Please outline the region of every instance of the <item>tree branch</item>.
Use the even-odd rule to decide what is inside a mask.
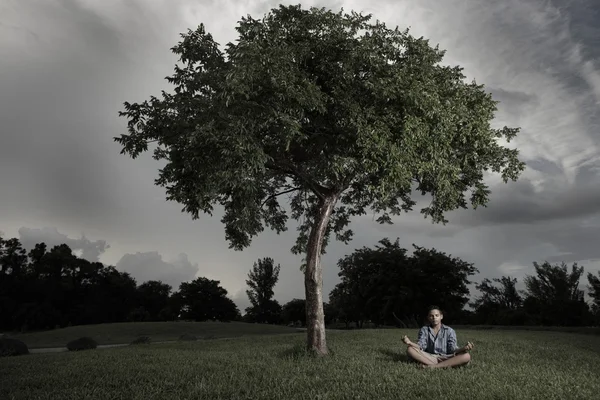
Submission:
[[[263,202],[260,208],[262,208],[266,203],[268,201],[281,195],[295,191],[300,189],[303,187],[296,187],[277,193],[276,193],[267,197]]]
[[[150,140],[146,139],[145,142],[147,144],[157,142],[160,140],[158,139],[154,139]]]
[[[284,172],[301,179],[306,183],[315,194],[321,199],[325,199],[325,193],[331,191],[331,189],[323,186],[315,182],[308,177],[294,165],[289,165],[281,166],[274,163],[266,162],[266,167]]]

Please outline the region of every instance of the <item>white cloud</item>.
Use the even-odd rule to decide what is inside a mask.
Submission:
[[[65,234],[59,232],[57,228],[53,227],[45,227],[41,229],[23,227],[18,230],[19,235],[19,239],[24,248],[29,250],[34,248],[37,243],[46,243],[48,252],[54,246],[63,244],[67,244],[75,254],[89,261],[94,262],[99,261],[99,257],[110,247],[105,240],[90,241],[82,232],[81,238],[77,239],[70,238]]]
[[[198,264],[190,262],[186,254],[179,254],[178,257],[170,262],[164,261],[161,255],[157,251],[131,254],[125,254],[116,265],[116,268],[121,271],[130,273],[136,280],[138,284],[151,280],[157,280],[172,285],[173,291],[178,290],[180,283],[194,280],[199,269]]]
[[[522,278],[522,273],[530,267],[527,266],[519,265],[512,262],[506,262],[501,264],[498,268],[499,272],[503,275],[507,275],[513,277],[513,278],[518,276]]]

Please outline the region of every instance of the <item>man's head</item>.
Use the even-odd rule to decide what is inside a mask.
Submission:
[[[443,318],[443,314],[441,310],[438,306],[430,306],[428,309],[428,313],[427,318],[431,326],[434,327],[440,326]]]

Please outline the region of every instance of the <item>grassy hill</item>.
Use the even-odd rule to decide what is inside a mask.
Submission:
[[[153,342],[177,340],[182,334],[190,334],[202,338],[222,338],[252,335],[263,335],[299,333],[297,329],[283,326],[237,322],[222,323],[218,322],[190,322],[178,321],[176,322],[148,322],[122,323],[76,326],[53,330],[20,334],[11,334],[7,336],[18,339],[26,343],[30,349],[49,347],[64,347],[70,341],[85,336],[92,337],[100,345],[129,343],[139,336],[150,336]]]

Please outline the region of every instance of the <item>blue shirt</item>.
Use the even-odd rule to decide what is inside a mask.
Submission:
[[[434,333],[432,328],[426,325],[421,328],[418,334],[418,344],[421,349],[431,354],[438,354],[442,355],[453,354],[458,349],[457,342],[457,337],[455,331],[451,328],[442,324],[437,336]]]

